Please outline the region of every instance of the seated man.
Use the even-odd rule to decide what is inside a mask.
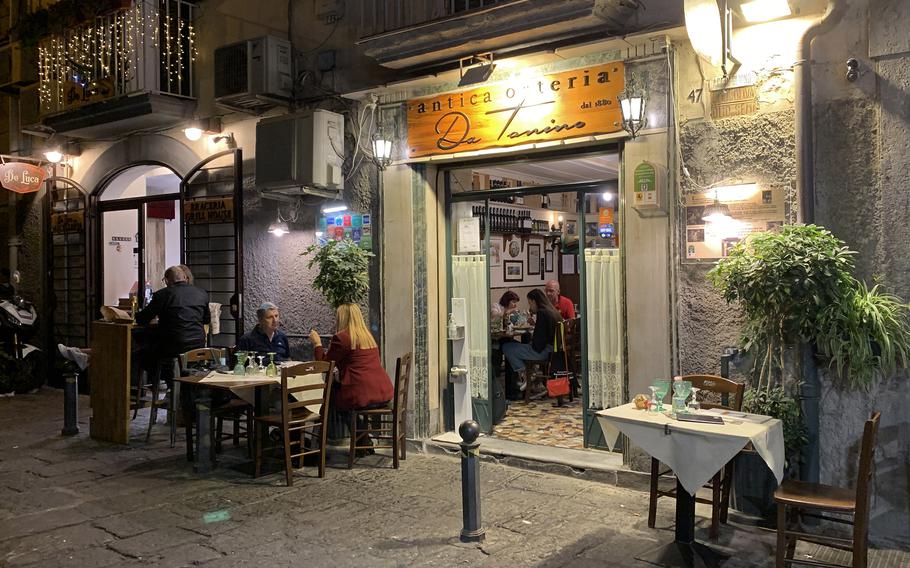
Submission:
[[[266,355],[271,352],[275,354],[275,363],[290,359],[289,346],[287,336],[279,329],[280,317],[278,308],[275,304],[268,302],[263,302],[257,311],[258,324],[250,331],[243,335],[238,341],[236,347],[237,351],[254,352],[259,355]]]
[[[545,283],[545,293],[552,304],[560,314],[563,320],[574,319],[576,315],[573,302],[567,297],[560,295],[560,286],[558,281],[551,280]]]

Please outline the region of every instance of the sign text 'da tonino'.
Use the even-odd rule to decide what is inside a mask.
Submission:
[[[624,88],[624,66],[621,61],[547,75],[522,77],[470,90],[433,96],[408,101],[408,134],[409,158],[469,151],[617,132],[622,130],[621,115],[617,97]]]

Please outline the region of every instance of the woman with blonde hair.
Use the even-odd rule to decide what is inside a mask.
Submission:
[[[392,382],[381,363],[378,347],[364,320],[358,304],[349,303],[339,306],[336,311],[336,334],[332,337],[328,350],[324,350],[319,334],[313,329],[308,336],[315,348],[315,359],[320,360],[330,360],[335,362],[339,372],[340,383],[337,391],[333,393],[333,406],[340,410],[368,409],[383,406],[391,400],[394,394]]]

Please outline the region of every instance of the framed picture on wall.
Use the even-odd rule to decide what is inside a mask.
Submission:
[[[503,267],[503,279],[507,282],[515,282],[523,280],[523,265],[522,261],[504,260],[502,261]]]
[[[503,243],[503,239],[500,237],[494,237],[490,239],[490,249],[489,253],[490,263],[490,267],[497,267],[501,266],[501,260]]]
[[[553,249],[547,249],[545,252],[545,272],[553,272],[554,268],[554,253]]]
[[[527,244],[527,271],[528,275],[537,275],[541,274],[541,244]]]

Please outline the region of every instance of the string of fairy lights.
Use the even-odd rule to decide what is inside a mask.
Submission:
[[[39,96],[42,113],[56,112],[86,101],[143,90],[153,90],[171,94],[192,96],[192,68],[196,58],[195,32],[192,20],[193,5],[183,0],[135,0],[131,7],[69,29],[64,34],[47,37],[38,46]],[[159,72],[148,74],[145,65],[158,54]]]

